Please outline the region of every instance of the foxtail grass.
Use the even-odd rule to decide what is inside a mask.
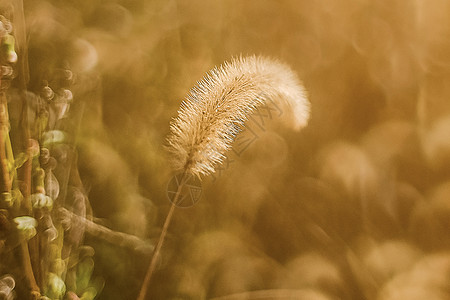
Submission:
[[[189,176],[196,176],[200,178],[214,173],[217,165],[222,163],[225,157],[225,153],[230,149],[237,135],[243,128],[246,121],[253,112],[268,101],[273,101],[289,108],[291,113],[289,119],[293,129],[298,130],[307,125],[310,112],[310,107],[304,87],[293,71],[286,65],[276,60],[258,56],[236,58],[210,70],[190,91],[186,99],[182,102],[176,118],[171,121],[170,128],[171,132],[168,138],[168,150],[172,156],[173,169],[183,173],[182,178],[166,218],[148,268],[137,300],[144,300],[169,226],[184,186]]]

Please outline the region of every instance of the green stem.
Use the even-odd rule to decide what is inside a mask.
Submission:
[[[22,167],[20,173],[21,175],[22,185],[20,189],[23,196],[23,200],[21,204],[22,211],[27,215],[33,216],[31,201],[31,188],[32,158],[30,152],[30,136],[29,129],[27,125],[27,107],[24,99],[23,101],[22,112],[22,119],[23,139],[25,143],[25,148],[28,156],[27,160]],[[30,298],[33,298],[41,292],[36,282],[36,278],[33,271],[33,266],[38,273],[39,267],[39,249],[36,243],[37,237],[34,237],[27,245],[26,241],[22,243],[22,262],[26,277],[31,290]],[[30,250],[34,254],[30,257]]]
[[[38,294],[40,297],[40,290],[36,282],[33,271],[30,258],[28,245],[27,241],[23,241],[20,248],[21,252],[22,262],[25,273],[26,278],[27,278],[30,289],[30,299],[35,299]]]

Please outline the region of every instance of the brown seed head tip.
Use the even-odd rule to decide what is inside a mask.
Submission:
[[[309,118],[310,106],[305,89],[296,75],[288,66],[275,60],[258,56],[235,58],[208,72],[190,91],[187,97],[181,104],[177,118],[173,119],[170,126],[171,132],[168,138],[169,150],[173,156],[174,167],[178,170],[183,170],[196,176],[212,174],[215,170],[215,166],[223,161],[225,152],[230,149],[235,137],[241,129],[245,122],[254,110],[270,101],[282,107],[288,107],[291,112],[290,122],[293,129],[298,130],[306,126]]]

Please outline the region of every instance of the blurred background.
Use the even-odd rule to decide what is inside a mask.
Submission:
[[[344,0],[282,0],[223,0],[217,1],[195,0],[68,0],[62,1],[24,0],[30,73],[30,89],[37,88],[42,78],[64,57],[75,75],[73,116],[77,121],[78,166],[82,182],[88,193],[95,221],[116,231],[134,235],[152,244],[157,238],[170,204],[166,188],[173,175],[165,148],[169,125],[187,92],[210,69],[234,56],[255,54],[276,58],[290,65],[304,83],[312,106],[310,124],[299,133],[281,125],[285,112],[265,117],[263,126],[254,126],[254,137],[243,152],[234,153],[218,173],[202,181],[202,196],[194,206],[176,211],[156,274],[152,280],[148,299],[204,299],[239,294],[245,299],[256,299],[256,295],[277,299],[429,299],[450,299],[450,86],[450,2],[445,0]],[[85,242],[95,248],[95,275],[105,278],[105,287],[97,299],[136,299],[150,256],[138,249],[127,249],[87,234]]]

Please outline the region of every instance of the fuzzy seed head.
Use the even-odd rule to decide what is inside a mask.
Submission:
[[[237,134],[241,131],[245,122],[254,110],[263,105],[268,101],[273,101],[291,109],[291,124],[293,129],[298,130],[307,125],[310,109],[305,90],[295,74],[288,66],[277,61],[263,57],[250,56],[243,58],[235,58],[219,67],[216,67],[207,73],[191,90],[187,97],[181,104],[177,118],[173,119],[170,126],[171,132],[168,138],[169,150],[173,156],[174,167],[197,176],[212,174],[215,170],[215,166],[223,161],[226,151],[230,149]]]

